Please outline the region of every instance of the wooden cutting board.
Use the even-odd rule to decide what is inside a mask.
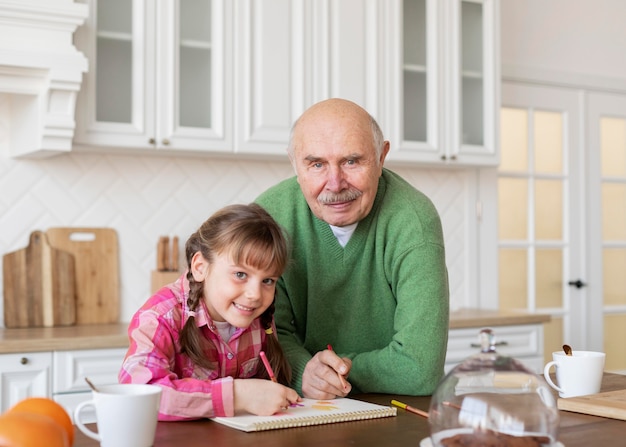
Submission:
[[[48,229],[47,234],[50,245],[56,248],[73,254],[75,259],[76,294],[77,298],[76,311],[76,324],[97,324],[119,322],[120,296],[118,238],[115,230],[108,228],[92,228],[58,227]]]
[[[616,390],[589,395],[567,398],[559,398],[557,402],[558,408],[562,410],[622,420],[626,420],[626,390]]]
[[[30,236],[28,247],[3,255],[3,269],[4,323],[6,328],[45,327],[73,325],[76,320],[75,259],[71,253],[51,247],[44,232],[34,231]]]

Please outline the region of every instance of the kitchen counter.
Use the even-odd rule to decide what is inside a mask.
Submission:
[[[550,315],[521,312],[498,310],[468,309],[461,309],[450,312],[450,329],[456,329],[501,326],[548,323],[551,319]]]
[[[0,354],[9,353],[41,352],[48,351],[89,349],[112,348],[128,348],[128,338],[127,333],[128,323],[113,323],[115,324],[81,325],[58,327],[24,328],[0,329]]]
[[[65,350],[112,348],[124,348],[128,347],[127,323],[116,323],[114,324],[69,326],[63,327],[37,328],[0,329],[0,354]],[[545,315],[506,311],[471,309],[461,309],[450,313],[450,329],[470,328],[543,323],[550,321],[550,315]]]
[[[158,422],[154,447],[177,447],[183,444],[187,447],[204,447],[211,443],[233,447],[243,447],[269,445],[276,447],[289,446],[346,446],[377,447],[381,446],[394,447],[418,446],[420,440],[430,436],[428,420],[410,412],[398,409],[396,417],[373,419],[360,421],[247,433],[205,419],[195,421],[173,422]],[[571,447],[606,446],[624,446],[625,421],[581,414],[559,410],[559,442],[552,445]],[[391,399],[397,399],[423,411],[429,411],[431,396],[405,396],[385,394],[361,394],[353,397],[381,405],[389,405]],[[626,375],[604,373],[601,391],[617,390],[626,388]],[[98,443],[77,430],[74,447],[99,447]],[[96,431],[96,425],[92,424],[89,428]],[[553,397],[557,397],[556,392],[552,391]]]

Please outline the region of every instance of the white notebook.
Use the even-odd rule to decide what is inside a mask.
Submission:
[[[340,398],[329,400],[305,399],[300,402],[291,406],[286,410],[270,416],[259,416],[248,414],[244,414],[231,417],[217,417],[210,419],[216,422],[246,432],[315,425],[396,416],[396,408],[348,398]]]

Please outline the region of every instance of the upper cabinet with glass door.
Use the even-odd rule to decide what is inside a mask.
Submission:
[[[388,137],[392,143],[389,160],[421,162],[456,165],[497,165],[499,158],[497,147],[497,112],[499,108],[499,71],[498,44],[499,0],[397,0],[383,3],[391,22],[401,26],[388,26],[387,43],[391,55],[388,80],[386,88],[389,114],[383,126],[390,133]]]
[[[89,3],[90,13],[87,23],[76,32],[76,45],[88,56],[90,65],[77,103],[77,127],[74,141],[79,147],[153,149],[179,151],[229,150],[232,146],[232,133],[229,128],[232,98],[232,62],[226,59],[232,54],[232,43],[224,32],[231,15],[230,2],[223,0],[85,0]]]

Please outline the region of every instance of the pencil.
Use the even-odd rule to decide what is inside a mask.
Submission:
[[[348,389],[348,386],[344,377],[339,373],[337,373],[340,380],[343,388],[344,390]],[[333,351],[332,345],[328,344],[327,347],[328,350]]]
[[[277,380],[272,369],[270,364],[264,352],[265,351],[260,351],[259,355],[260,355],[262,361],[266,369],[271,381],[276,382],[277,382]]]
[[[391,404],[398,407],[402,408],[408,411],[426,418],[430,417],[428,413],[419,409],[412,407],[404,403],[400,402],[396,400],[391,400]]]

